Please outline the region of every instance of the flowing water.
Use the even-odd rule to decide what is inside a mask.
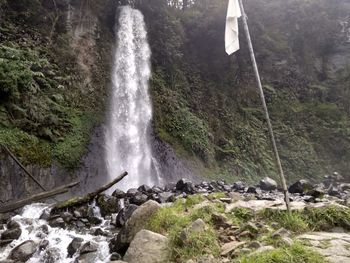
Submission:
[[[129,5],[121,8],[118,26],[117,39],[112,76],[112,89],[110,101],[109,118],[106,133],[106,159],[109,179],[114,178],[124,171],[128,171],[129,175],[117,186],[124,190],[145,184],[149,185],[160,184],[160,180],[157,163],[152,155],[150,140],[150,134],[152,115],[152,106],[150,97],[148,91],[148,84],[151,74],[150,61],[151,53],[149,45],[147,41],[147,33],[143,17],[140,11],[133,9]]]
[[[39,218],[42,213],[45,209],[49,209],[47,204],[34,204],[25,207],[20,215],[17,215],[11,219],[20,224],[22,233],[19,239],[15,240],[4,248],[0,249],[0,261],[7,258],[13,248],[25,241],[31,240],[38,244],[44,240],[48,240],[49,244],[45,249],[39,250],[26,262],[28,263],[44,263],[48,262],[55,263],[73,263],[79,255],[75,255],[71,258],[68,257],[67,247],[75,237],[82,238],[84,243],[89,242],[95,243],[97,246],[97,252],[89,255],[89,257],[93,257],[91,262],[100,263],[109,262],[110,256],[107,238],[100,236],[94,236],[87,233],[79,233],[75,230],[69,230],[60,228],[56,228],[48,226],[46,221]],[[103,228],[108,227],[109,222],[103,220],[102,224],[98,227]],[[97,217],[99,214],[98,208],[94,206],[93,208],[96,212]]]

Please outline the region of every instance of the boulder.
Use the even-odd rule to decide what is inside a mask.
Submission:
[[[65,226],[65,221],[60,217],[53,219],[49,221],[49,225],[52,227],[57,228],[55,227],[60,228],[64,228]]]
[[[184,245],[187,241],[188,243],[188,238],[191,233],[198,233],[203,232],[206,230],[206,226],[205,222],[201,219],[197,219],[186,227],[180,234],[180,238]]]
[[[309,195],[315,198],[322,198],[325,194],[326,191],[324,185],[322,184],[316,184],[318,185],[314,185],[312,189],[308,192],[306,193]]]
[[[133,213],[138,207],[137,205],[131,204],[125,208],[122,209],[118,214],[116,218],[115,226],[120,227],[124,226],[125,222],[130,218]]]
[[[124,257],[124,260],[129,263],[160,263],[167,262],[169,256],[168,243],[169,243],[168,238],[162,235],[146,230],[140,230],[136,235],[132,241]]]
[[[259,187],[263,190],[268,191],[272,191],[277,189],[277,182],[274,180],[268,177],[263,178],[260,182],[259,185]]]
[[[118,213],[121,209],[118,198],[114,197],[115,196],[102,195],[98,197],[96,203],[97,205],[100,209],[101,215],[104,216],[109,215],[113,213]]]
[[[288,190],[289,190],[290,193],[294,193],[305,194],[311,190],[312,188],[312,187],[311,183],[307,180],[299,180],[290,186]]]
[[[235,182],[232,187],[233,190],[238,191],[244,191],[246,187],[246,186],[243,182],[239,181],[237,182]]]
[[[117,236],[113,238],[110,242],[110,252],[119,252],[123,254],[126,250],[128,246],[138,232],[144,228],[150,218],[160,209],[160,205],[156,202],[152,200],[149,200],[134,211],[131,216],[126,222]]]
[[[112,194],[112,196],[117,198],[119,199],[124,198],[126,197],[126,193],[123,191],[119,189],[116,189]]]
[[[8,229],[4,231],[1,235],[1,240],[13,240],[17,239],[21,236],[22,230],[20,228],[17,228],[13,229]]]
[[[138,190],[139,189],[132,188],[128,190],[127,193],[127,197],[132,197],[140,193]]]
[[[98,249],[98,244],[93,242],[87,241],[89,242],[84,243],[79,250],[80,255],[86,254],[89,253],[96,252]]]
[[[151,193],[152,191],[152,190],[149,186],[145,185],[141,185],[138,189],[139,192],[146,193]]]
[[[183,192],[187,194],[194,194],[196,192],[194,184],[190,181],[184,178],[180,180],[179,180],[176,185],[176,190]]]
[[[37,248],[37,244],[33,241],[29,240],[22,243],[13,249],[10,254],[9,259],[11,259],[16,260],[21,262],[25,262],[35,253]]]
[[[138,194],[136,195],[132,197],[131,196],[130,202],[133,204],[138,205],[138,206],[143,204],[144,203],[148,200],[148,196],[145,194]]]
[[[159,193],[158,195],[158,199],[160,203],[172,202],[175,201],[175,195],[173,193],[169,192],[162,192],[164,193]]]
[[[76,237],[76,239],[75,237],[69,245],[68,245],[67,249],[68,253],[68,257],[72,257],[79,249],[81,247],[82,243],[84,240],[81,238]]]

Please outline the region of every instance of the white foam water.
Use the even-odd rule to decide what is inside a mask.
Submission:
[[[79,255],[76,255],[71,258],[68,257],[67,247],[75,237],[82,238],[84,243],[89,241],[97,244],[98,248],[96,253],[89,254],[89,257],[93,257],[91,262],[100,263],[110,262],[110,254],[107,239],[104,237],[79,233],[73,230],[69,230],[60,228],[56,228],[48,226],[48,233],[43,233],[46,231],[42,231],[42,227],[48,223],[44,220],[39,219],[40,216],[45,209],[49,209],[48,205],[44,204],[35,204],[24,207],[21,215],[17,215],[11,219],[15,221],[20,225],[22,232],[19,239],[15,240],[4,248],[0,249],[0,260],[5,260],[10,254],[11,250],[20,244],[25,241],[33,240],[38,246],[43,239],[49,241],[49,245],[45,249],[41,250],[38,249],[36,253],[26,262],[29,263],[44,263],[48,262],[53,263],[73,263]],[[95,209],[97,216],[99,213],[98,209]]]
[[[120,10],[114,59],[114,65],[112,75],[112,86],[109,111],[108,112],[109,116],[105,139],[106,147],[106,159],[109,179],[113,179],[122,172],[128,171],[129,175],[117,186],[124,190],[137,187],[143,184],[151,185],[160,184],[160,179],[158,165],[155,159],[152,155],[150,140],[150,134],[152,115],[152,105],[148,90],[148,84],[151,73],[150,61],[151,53],[147,38],[147,32],[143,16],[141,12],[128,6],[123,6]]]

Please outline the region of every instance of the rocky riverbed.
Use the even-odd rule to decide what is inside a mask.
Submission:
[[[249,186],[242,182],[227,184],[223,181],[203,182],[197,185],[185,179],[163,187],[151,187],[144,185],[136,189],[130,189],[126,192],[115,190],[112,195],[100,195],[91,203],[63,209],[52,209],[49,204],[35,204],[25,207],[19,214],[0,214],[0,263],[21,262],[72,262],[76,263],[109,262],[127,262],[131,263],[142,262],[146,263],[167,262],[234,262],[242,255],[253,255],[275,249],[282,245],[289,246],[307,240],[305,247],[310,247],[330,262],[350,262],[350,236],[346,231],[350,228],[350,211],[348,207],[350,198],[350,184],[342,182],[341,177],[336,174],[326,177],[324,182],[314,185],[306,180],[300,180],[289,187],[291,206],[294,211],[307,211],[293,213],[289,223],[280,219],[286,209],[283,199],[283,194],[278,187],[276,182],[270,178],[265,178],[256,186]],[[341,220],[335,216],[325,223],[330,225],[314,228],[306,221],[313,220],[312,210],[325,211],[321,209],[337,209],[349,217]],[[214,238],[204,246],[199,255],[181,250],[187,246],[192,247],[195,252],[197,244],[193,236],[212,233]],[[342,244],[343,250],[334,261],[330,254],[337,251],[334,244]],[[300,230],[312,232],[307,235],[294,228],[298,224],[300,215]],[[329,247],[322,247],[324,238],[329,241]],[[271,243],[267,237],[277,240],[278,244]],[[329,232],[316,233],[315,230],[325,229]],[[332,217],[331,212],[327,210],[327,216]],[[340,236],[328,233],[336,231]]]

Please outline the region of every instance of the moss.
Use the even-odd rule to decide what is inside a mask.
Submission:
[[[70,120],[71,126],[72,124],[72,129],[67,135],[64,139],[56,144],[53,150],[54,157],[65,167],[69,169],[73,169],[77,168],[80,163],[81,157],[86,153],[87,149],[87,145],[90,139],[90,135],[94,126],[97,122],[98,118],[95,114],[91,113],[79,113],[72,116]]]
[[[305,247],[299,243],[296,243],[290,247],[280,248],[250,256],[249,255],[240,257],[239,259],[233,261],[233,262],[242,263],[289,263],[293,262],[298,263],[326,263],[325,258],[319,254]]]

